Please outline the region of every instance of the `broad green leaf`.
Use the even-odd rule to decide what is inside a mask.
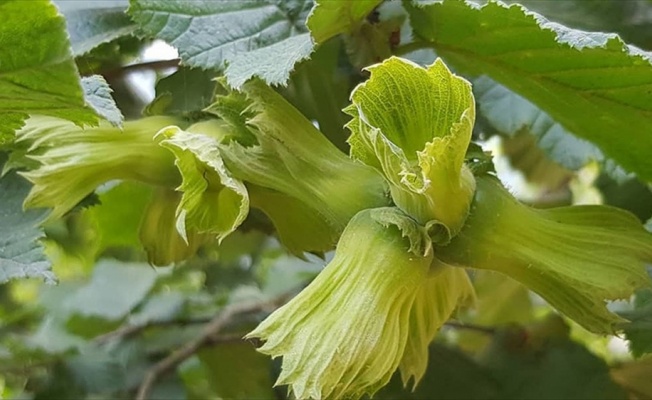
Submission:
[[[369,68],[371,78],[354,89],[351,96],[352,104],[344,110],[354,118],[347,126],[352,132],[350,139],[352,157],[372,166],[381,172],[390,184],[392,196],[396,204],[423,225],[437,220],[453,232],[458,230],[466,217],[474,189],[474,181],[472,173],[464,163],[466,151],[470,141],[475,117],[475,106],[470,85],[467,81],[451,73],[440,58],[426,69],[403,59],[393,57]]]
[[[109,320],[117,320],[122,318],[144,299],[153,286],[160,273],[146,264],[130,263],[122,263],[108,260],[97,263],[90,281],[70,296],[66,300],[71,311],[87,317],[98,317]]]
[[[103,77],[99,75],[94,75],[90,77],[85,77],[81,79],[81,82],[84,93],[84,97],[88,105],[94,109],[97,114],[115,126],[121,127],[124,118],[117,106],[111,95],[113,91]]]
[[[485,133],[496,131],[503,135],[512,137],[520,135],[532,135],[536,140],[536,146],[542,150],[549,159],[571,170],[577,170],[593,160],[600,164],[602,171],[620,183],[624,182],[633,177],[607,157],[593,144],[586,140],[576,137],[551,118],[543,111],[523,97],[510,90],[486,76],[482,76],[474,80],[474,90],[481,115],[490,126]],[[547,173],[543,168],[542,172]]]
[[[63,364],[70,373],[74,383],[87,393],[114,393],[119,390],[123,389],[127,389],[128,383],[127,377],[131,372],[125,364],[125,360],[120,357],[122,355],[112,349],[102,349],[92,346],[86,345],[81,347],[79,353],[66,359]]]
[[[177,48],[184,63],[189,66],[205,69],[226,69],[225,74],[230,85],[238,88],[251,77],[258,76],[270,84],[285,84],[296,63],[309,57],[314,46],[304,22],[312,4],[309,0],[298,0],[290,2],[279,2],[270,0],[222,1],[203,0],[190,2],[179,0],[131,0],[129,14],[146,34],[166,41]]]
[[[329,0],[316,0],[315,7],[308,19],[307,25],[314,40],[317,44],[321,44],[327,40],[339,34],[353,32],[371,11],[383,1],[381,0],[365,0],[351,1]]]
[[[49,316],[42,320],[34,333],[27,339],[27,343],[32,346],[52,354],[64,353],[69,350],[81,347],[84,343],[84,339],[70,333],[66,328],[65,321]],[[61,299],[65,301],[66,298]]]
[[[101,44],[109,42],[122,36],[134,34],[136,27],[125,12],[129,4],[129,0],[96,0],[90,1],[68,0],[53,0],[65,17],[73,53],[77,56],[84,55]]]
[[[148,297],[142,307],[137,311],[131,314],[129,318],[129,323],[135,325],[140,325],[171,320],[179,315],[183,311],[183,307],[186,302],[184,294],[178,291],[165,292],[157,293]]]
[[[533,11],[541,14],[550,20],[570,27],[588,31],[613,32],[619,34],[627,43],[631,43],[644,48],[649,48],[652,43],[652,3],[648,0],[629,0],[625,2],[618,0],[586,1],[582,0],[558,1],[523,0],[506,0],[506,4],[518,3]]]
[[[276,398],[273,388],[273,381],[271,373],[271,363],[269,359],[256,351],[254,347],[245,342],[228,343],[203,349],[197,354],[213,379],[209,379],[217,397],[227,399],[272,399]]]
[[[4,22],[0,26],[0,143],[12,140],[14,131],[20,128],[29,114],[35,113],[57,117],[72,121],[79,125],[97,125],[97,117],[93,111],[85,105],[80,81],[70,49],[63,16],[59,15],[55,6],[46,0],[25,1],[17,0],[3,0],[0,4],[0,16]]]
[[[341,110],[348,105],[350,92],[354,85],[350,77],[341,70],[339,62],[343,49],[342,40],[335,39],[323,44],[312,54],[310,60],[300,63],[292,74],[286,88],[281,88],[280,93],[308,119],[317,121],[319,129],[330,141],[343,151],[348,151],[346,140],[349,134],[344,128],[345,123],[349,120]]]
[[[151,354],[156,354],[167,353],[181,347],[185,344],[195,339],[201,334],[203,326],[200,324],[192,324],[184,326],[173,325],[166,328],[167,329],[159,329],[156,335],[150,335],[141,345],[144,351]],[[218,313],[218,310],[213,311]]]
[[[258,76],[270,85],[285,85],[296,63],[309,58],[314,46],[308,33],[303,33],[289,38],[275,44],[235,56],[230,60],[225,72],[228,83],[233,87],[240,88],[248,79]]]
[[[576,170],[582,167],[591,160],[600,161],[605,160],[602,152],[590,142],[576,137],[556,122],[546,113],[526,99],[486,76],[473,80],[473,87],[480,111],[492,127],[502,134],[513,136],[524,131],[530,133],[536,137],[538,146],[554,161],[571,170]]]
[[[0,179],[0,284],[14,279],[25,278],[40,278],[49,283],[55,283],[55,276],[50,270],[50,262],[46,260],[39,239],[43,238],[43,231],[38,226],[44,218],[45,214],[43,210],[36,210],[22,211],[22,204],[29,190],[30,185],[22,178],[13,173],[9,173]]]
[[[54,326],[66,321],[72,314],[66,299],[73,293],[83,286],[85,282],[74,282],[63,280],[56,285],[47,285],[42,287],[38,294],[38,306],[47,312],[48,318],[42,321],[42,325],[49,325]],[[45,337],[47,335],[47,329],[43,328]],[[88,280],[88,275],[83,278]],[[53,333],[57,329],[52,329]]]
[[[148,107],[146,113],[157,115],[192,115],[199,112],[211,104],[214,99],[216,83],[214,81],[216,73],[195,68],[190,68],[182,66],[173,74],[164,78],[157,82],[156,87],[156,97]]]
[[[439,55],[462,70],[478,75],[485,74],[525,97],[546,112],[569,131],[596,144],[608,156],[630,171],[636,172],[646,179],[652,179],[652,159],[648,156],[652,141],[646,133],[652,123],[652,67],[650,54],[625,44],[615,35],[577,31],[547,21],[536,14],[528,12],[518,5],[508,6],[493,2],[480,7],[460,0],[446,0],[440,3],[419,7],[407,4],[413,29],[416,35],[436,50]]]
[[[208,120],[191,125],[186,131],[176,127],[170,127],[161,131],[159,135],[166,138],[160,142],[176,156],[175,162],[182,176],[182,183],[177,189],[182,195],[176,214],[176,223],[177,231],[188,242],[188,231],[217,235],[218,242],[234,231],[245,219],[249,210],[249,198],[246,187],[242,181],[234,177],[224,164],[219,147],[219,142],[226,134],[224,121]]]

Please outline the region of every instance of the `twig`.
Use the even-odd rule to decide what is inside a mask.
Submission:
[[[233,343],[244,342],[244,337],[247,332],[242,332],[240,333],[218,335],[208,338],[205,343],[206,346],[210,346],[222,344]]]
[[[218,335],[210,338],[206,341],[202,347],[209,347],[223,345],[229,345],[234,344],[245,343],[244,337],[248,332],[239,332],[237,333],[233,333]],[[148,355],[154,358],[163,358],[170,354],[168,350],[161,350],[159,351],[152,352]],[[259,347],[262,344],[259,339],[255,338],[247,339],[246,342],[251,342],[255,347]]]
[[[484,326],[472,324],[465,323],[457,321],[447,321],[444,325],[451,328],[460,329],[464,329],[471,330],[490,335],[495,334],[496,331],[495,328]]]
[[[154,321],[143,324],[124,325],[114,330],[98,336],[93,339],[94,344],[101,345],[115,339],[122,339],[132,337],[149,328],[154,327],[183,326],[207,323],[212,320],[208,318],[199,318],[195,319],[180,319],[161,321]]]
[[[166,60],[160,60],[127,65],[112,69],[101,73],[107,80],[132,73],[132,72],[144,70],[158,70],[178,67],[180,62],[179,57],[174,59]]]
[[[271,300],[249,303],[239,303],[227,306],[205,326],[200,335],[173,352],[150,368],[146,374],[144,379],[139,388],[136,398],[138,400],[146,400],[149,396],[153,385],[159,377],[170,371],[182,362],[189,358],[203,346],[209,343],[214,343],[219,332],[230,323],[232,318],[240,314],[246,314],[275,308],[286,301],[289,296],[287,293],[283,295]]]

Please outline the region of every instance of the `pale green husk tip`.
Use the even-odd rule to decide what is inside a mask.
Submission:
[[[357,398],[374,393],[388,382],[393,373],[399,368],[406,384],[412,378],[417,382],[424,373],[428,356],[427,347],[439,328],[459,304],[472,297],[473,290],[463,269],[446,267],[441,271],[432,271],[432,250],[425,230],[396,208],[381,208],[361,211],[350,222],[341,237],[334,258],[311,284],[286,305],[277,310],[248,335],[266,341],[259,351],[274,357],[283,357],[282,371],[276,384],[287,385],[296,398]]]
[[[155,135],[162,127],[180,122],[175,119],[167,117],[151,117],[125,123],[122,130],[105,123],[96,128],[83,129],[69,122],[51,117],[33,116],[27,122],[24,128],[17,132],[17,143],[29,145],[25,157],[36,162],[37,168],[21,174],[34,184],[24,203],[25,208],[52,208],[50,219],[61,217],[100,185],[108,181],[117,179],[137,181],[157,186],[172,187],[179,183],[179,174],[174,166],[174,157],[154,141]]]
[[[652,234],[646,231],[636,217],[626,211],[606,206],[576,206],[537,210],[519,203],[494,177],[478,178],[478,186],[471,212],[463,229],[448,245],[435,248],[436,256],[445,262],[454,265],[493,270],[506,274],[536,292],[561,312],[589,330],[598,333],[613,333],[624,320],[607,309],[608,300],[629,299],[635,290],[651,284],[645,266],[652,261]]]
[[[353,117],[347,125],[352,134],[349,140],[351,147],[351,156],[375,168],[382,173],[390,185],[392,197],[396,205],[424,225],[432,221],[440,221],[453,235],[461,228],[467,215],[475,188],[475,181],[472,173],[463,161],[471,138],[475,116],[475,103],[469,82],[453,74],[440,59],[425,68],[403,59],[392,57],[383,62],[368,68],[371,75],[369,80],[357,86],[351,94],[352,105],[343,110]]]

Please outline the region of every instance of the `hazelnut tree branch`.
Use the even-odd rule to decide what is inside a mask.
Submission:
[[[175,68],[179,67],[181,61],[178,57],[174,59],[152,61],[120,66],[120,67],[111,69],[100,73],[102,75],[108,80],[121,76],[127,75],[133,72],[147,70],[152,70],[156,71],[171,68]]]
[[[126,324],[112,331],[105,333],[94,338],[93,342],[98,345],[102,345],[114,340],[120,340],[132,337],[137,335],[143,331],[152,327],[183,326],[208,323],[212,320],[209,318],[198,318],[194,319],[179,319],[159,321],[152,321],[141,324]]]
[[[149,398],[149,395],[154,384],[159,377],[172,370],[178,365],[190,357],[205,345],[212,344],[220,341],[218,335],[225,327],[229,325],[234,317],[242,314],[246,314],[275,309],[285,302],[291,296],[287,293],[270,300],[253,302],[239,303],[228,305],[205,326],[200,335],[173,352],[152,366],[147,372],[138,390],[136,400],[145,400]]]

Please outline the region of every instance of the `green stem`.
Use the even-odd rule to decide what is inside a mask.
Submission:
[[[401,56],[418,50],[427,49],[432,49],[432,45],[430,43],[422,41],[416,41],[408,43],[396,47],[394,50],[394,55]]]

